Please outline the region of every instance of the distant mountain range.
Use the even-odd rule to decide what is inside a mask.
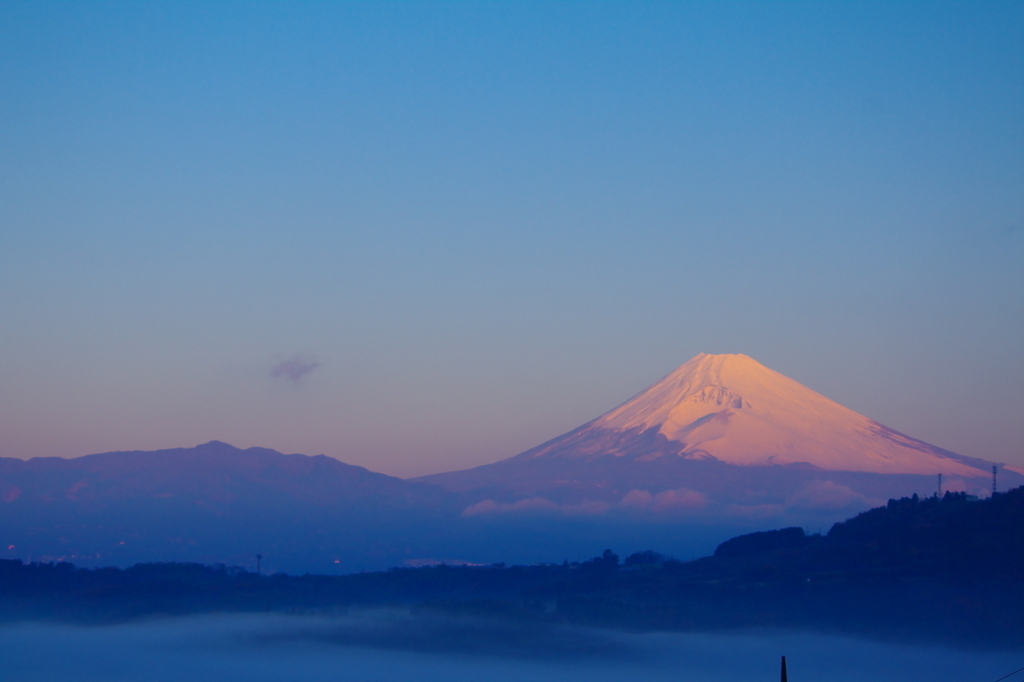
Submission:
[[[944,474],[944,489],[984,495],[989,488],[993,463],[958,455],[898,433],[832,401],[744,355],[700,355],[627,402],[591,422],[515,457],[478,468],[403,480],[322,456],[288,455],[257,447],[244,450],[216,441],[192,448],[98,454],[77,458],[0,459],[0,558],[48,558],[92,565],[178,560],[251,564],[256,553],[266,554],[277,568],[291,570],[359,570],[436,560],[480,562],[537,560],[543,551],[587,552],[616,538],[661,545],[681,556],[695,556],[726,535],[786,523],[818,528],[889,499],[936,491],[938,474]],[[1020,470],[1000,468],[1000,483],[1003,488],[1024,484]]]
[[[160,560],[249,562],[259,551],[274,557],[280,567],[283,557],[291,557],[290,569],[312,564],[326,571],[334,560],[350,569],[401,562],[406,548],[414,557],[423,555],[417,537],[431,537],[426,527],[437,528],[439,519],[457,516],[459,507],[454,495],[435,486],[409,482],[323,456],[287,455],[264,448],[239,449],[217,440],[197,447],[144,452],[114,452],[75,458],[0,459],[0,556],[70,560],[87,565],[118,564]]]
[[[433,486],[415,483],[350,465],[324,455],[310,456],[298,454],[286,455],[267,448],[240,449],[218,440],[194,447],[151,451],[110,452],[69,459],[52,457],[23,460],[0,457],[0,498],[9,504],[18,502],[71,503],[84,512],[129,500],[185,500],[190,504],[205,506],[219,514],[230,514],[240,506],[273,506],[296,503],[324,508],[356,508],[364,504],[400,506],[436,505],[451,496]]]

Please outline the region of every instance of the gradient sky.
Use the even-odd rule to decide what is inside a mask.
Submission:
[[[76,456],[100,451],[190,446],[213,439],[338,458],[403,477],[487,463],[536,445],[611,409],[699,352],[741,352],[886,425],[963,454],[1024,465],[1024,3],[36,3],[0,2],[0,456]]]

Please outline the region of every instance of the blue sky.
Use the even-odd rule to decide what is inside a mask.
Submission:
[[[107,450],[187,446],[213,439],[335,457],[387,473],[413,475],[495,461],[564,432],[615,406],[699,352],[742,352],[889,426],[963,454],[1024,465],[1024,4],[1009,3],[1,3],[0,27],[0,456],[78,455]]]

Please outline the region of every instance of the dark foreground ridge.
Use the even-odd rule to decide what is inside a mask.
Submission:
[[[461,615],[642,630],[710,630],[757,627],[789,627],[907,639],[936,640],[974,645],[1019,646],[1024,638],[1024,487],[980,501],[950,492],[942,498],[903,498],[836,525],[825,535],[807,535],[799,527],[741,536],[722,543],[711,557],[683,563],[651,551],[635,553],[622,562],[611,550],[588,562],[525,566],[439,566],[337,576],[260,575],[237,568],[180,563],[149,563],[127,568],[80,569],[68,563],[50,564],[0,561],[0,616],[1,620],[52,619],[79,622],[113,622],[154,615],[181,615],[215,611],[319,613],[392,606]]]

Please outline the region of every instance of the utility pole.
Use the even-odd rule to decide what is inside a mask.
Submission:
[[[788,682],[788,678],[786,658],[785,656],[782,656],[781,663],[781,682]]]

